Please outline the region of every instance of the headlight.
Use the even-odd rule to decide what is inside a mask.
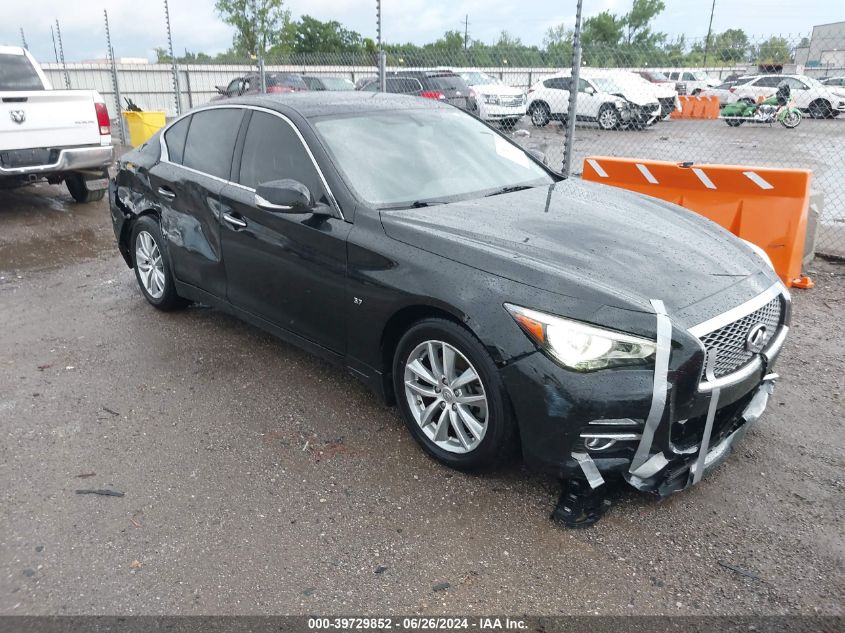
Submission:
[[[483,96],[485,103],[494,105],[498,105],[500,103],[500,99],[498,95],[487,94]]]
[[[587,372],[612,367],[647,364],[652,361],[656,350],[655,341],[598,327],[510,304],[504,304],[506,308],[527,335],[545,352],[565,367],[578,371]]]

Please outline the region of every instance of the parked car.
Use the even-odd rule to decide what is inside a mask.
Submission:
[[[665,201],[577,179],[564,179],[503,134],[442,101],[348,92],[241,98],[202,107],[177,118],[144,145],[122,156],[110,189],[111,216],[120,253],[135,273],[141,294],[155,309],[173,310],[195,301],[218,308],[348,369],[387,402],[395,402],[411,434],[426,452],[448,466],[469,471],[498,466],[520,449],[527,463],[558,476],[602,485],[603,477],[621,476],[638,489],[668,496],[716,468],[765,408],[776,377],[772,370],[789,328],[790,296],[760,251],[704,218]],[[440,151],[444,138],[461,151]]]
[[[745,83],[735,86],[733,91],[738,100],[755,103],[760,99],[772,96],[781,82],[786,82],[791,90],[791,97],[795,102],[797,107],[808,114],[813,118],[825,118],[834,117],[845,111],[845,88],[823,85],[816,79],[803,75],[766,74],[753,76]]]
[[[466,71],[458,73],[474,93],[478,107],[478,117],[486,121],[498,121],[507,126],[514,126],[527,112],[527,95],[520,89],[509,86],[493,75],[478,71]]]
[[[302,78],[309,90],[338,91],[356,90],[355,86],[352,81],[344,78],[320,76],[313,76],[303,75]]]
[[[261,82],[259,74],[255,73],[231,80],[227,86],[215,86],[219,94],[211,100],[258,94],[261,94]],[[301,75],[293,73],[284,73],[270,72],[265,74],[265,85],[267,94],[295,92],[308,90],[308,86]]]
[[[676,82],[671,81],[662,72],[656,71],[637,71],[635,74],[651,84],[655,90],[655,94],[661,107],[661,114],[663,118],[668,117],[674,111],[680,109],[680,103],[676,86]]]
[[[89,202],[102,199],[107,188],[108,169],[113,159],[110,118],[104,99],[98,92],[91,90],[54,90],[35,59],[24,48],[1,46],[0,51],[0,189],[21,186],[44,179],[53,185],[64,182],[72,197],[78,202]]]
[[[418,96],[422,96],[423,88],[419,80],[411,77],[405,77],[387,76],[385,79],[385,92],[397,94],[405,94]],[[379,82],[377,78],[372,78],[364,82],[358,90],[370,92],[379,92]]]
[[[845,76],[838,77],[831,77],[821,80],[821,83],[826,86],[833,87],[845,87]]]
[[[677,71],[669,71],[664,73],[670,80],[676,82],[676,89],[679,95],[698,95],[702,90],[719,85],[720,81],[712,78],[704,71],[683,70]]]
[[[580,120],[597,122],[600,128],[607,130],[631,127],[640,128],[653,124],[661,118],[661,106],[651,91],[620,86],[611,75],[617,71],[605,71],[583,68],[579,83],[576,118]],[[566,120],[571,82],[570,71],[564,71],[538,82],[528,90],[528,113],[533,124],[538,127],[544,126],[551,120]]]
[[[699,96],[716,96],[719,100],[720,106],[732,103],[738,100],[736,93],[736,87],[751,80],[751,77],[745,77],[734,80],[726,81],[716,87],[706,88],[699,93]]]
[[[391,74],[391,76],[417,79],[422,87],[421,96],[444,102],[470,112],[477,113],[478,107],[474,92],[470,88],[460,76],[450,70],[435,69],[422,71],[399,71]]]
[[[644,70],[635,72],[644,79],[652,83],[669,87],[671,87],[674,91],[676,82],[669,79],[664,73],[657,71]]]

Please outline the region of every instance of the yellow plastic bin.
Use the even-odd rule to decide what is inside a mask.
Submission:
[[[142,144],[150,138],[160,129],[166,125],[165,111],[146,111],[142,112],[130,111],[123,111],[123,115],[126,121],[129,133],[131,145],[136,147]]]

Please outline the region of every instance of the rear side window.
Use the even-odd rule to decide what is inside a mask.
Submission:
[[[422,90],[422,86],[418,80],[411,78],[387,78],[386,83],[386,88],[388,92],[402,94],[419,92]]]
[[[323,196],[323,189],[317,172],[300,139],[289,123],[274,115],[256,111],[251,117],[244,144],[238,182],[246,187],[255,188],[260,184],[271,181],[283,179],[293,179],[307,186],[315,200],[320,200]]]
[[[546,88],[562,90],[569,90],[570,80],[569,78],[551,78],[544,81],[543,83]]]
[[[183,165],[198,171],[227,180],[229,180],[235,143],[242,116],[242,110],[235,108],[223,108],[200,111],[193,114],[185,145]]]
[[[0,90],[7,91],[22,91],[43,90],[44,87],[40,78],[34,68],[25,55],[9,54],[0,54]]]
[[[775,87],[779,84],[782,79],[780,76],[769,76],[767,77],[763,77],[756,81],[754,85],[761,87]]]
[[[185,144],[190,123],[191,116],[188,116],[178,122],[168,129],[165,135],[165,141],[170,162],[182,164],[183,160]]]

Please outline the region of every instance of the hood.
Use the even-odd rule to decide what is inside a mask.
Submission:
[[[515,96],[519,96],[523,95],[523,91],[514,87],[501,84],[482,84],[480,85],[474,85],[470,86],[477,94],[486,95]]]
[[[662,299],[671,315],[680,315],[691,326],[757,295],[774,283],[773,272],[768,274],[761,260],[737,238],[715,224],[690,211],[656,199],[603,185],[570,179],[555,184],[512,193],[418,209],[381,211],[381,220],[387,235],[393,239],[508,279],[562,295],[588,300],[623,309],[651,312],[650,299]],[[689,308],[697,303],[703,306],[700,310]]]
[[[674,82],[670,83],[652,83],[651,86],[652,91],[656,97],[661,98],[675,97],[677,93]]]
[[[619,96],[636,105],[641,106],[657,103],[657,100],[653,92],[647,92],[639,90],[626,89],[622,91],[614,94],[614,96]]]

